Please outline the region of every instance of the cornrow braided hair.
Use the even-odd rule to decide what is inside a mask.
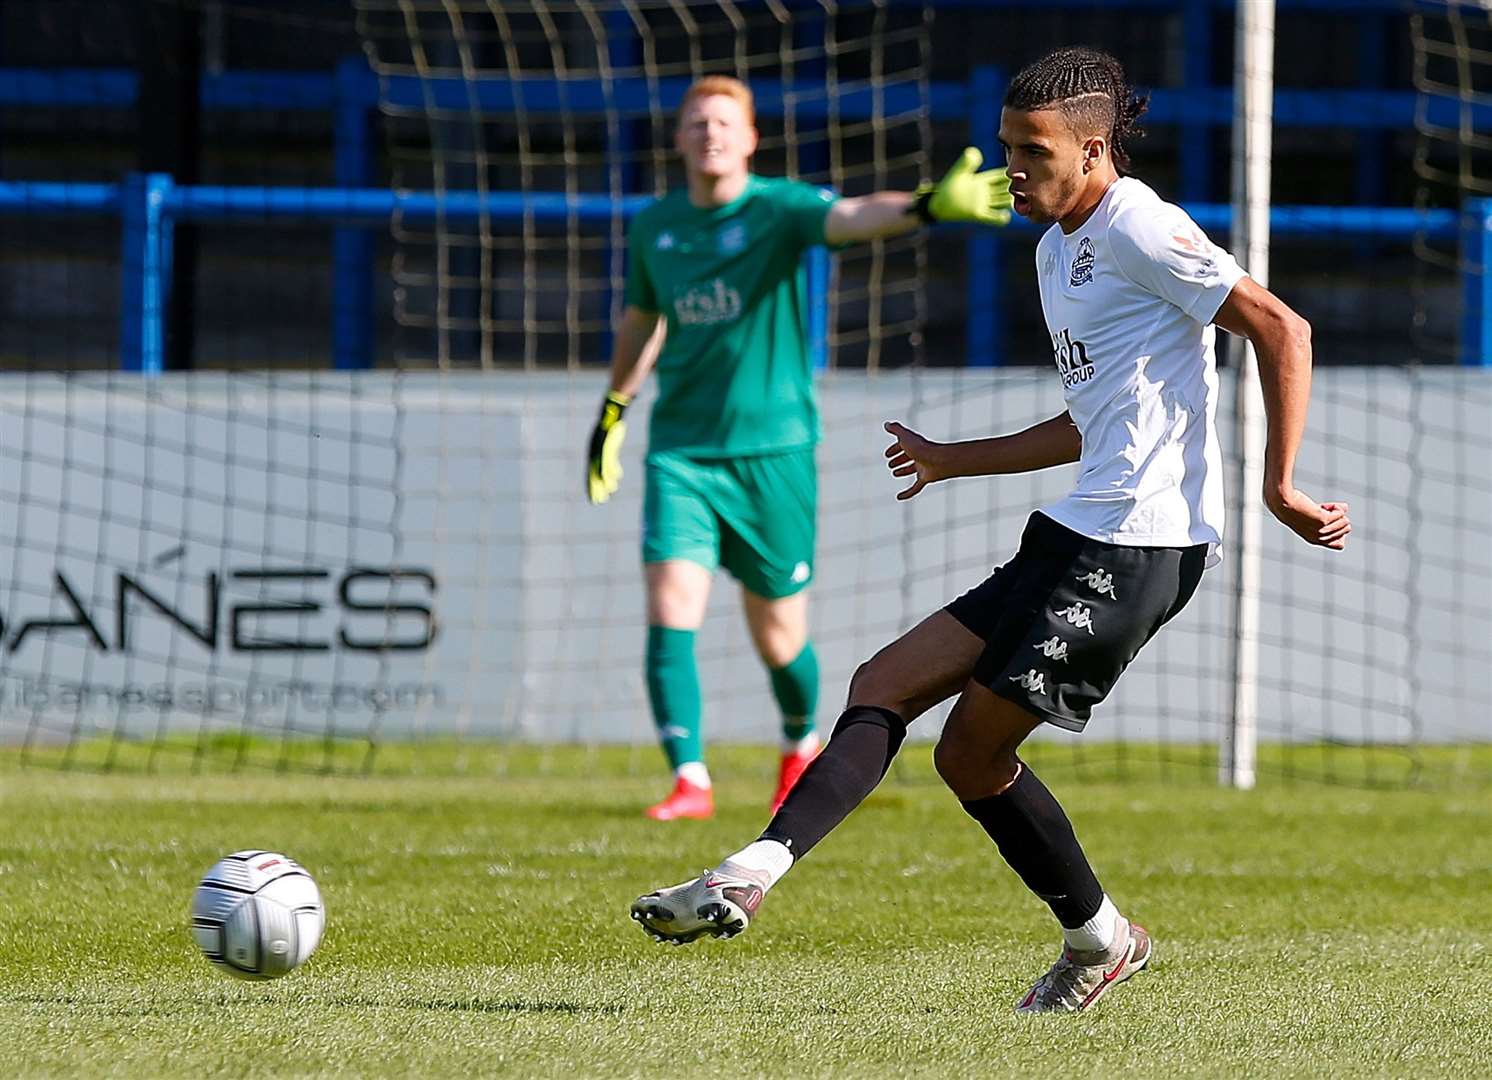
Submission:
[[[1069,47],[1054,51],[1021,70],[1008,86],[1003,105],[1027,112],[1056,106],[1073,122],[1106,133],[1112,159],[1119,175],[1128,175],[1130,163],[1126,142],[1143,137],[1144,131],[1135,125],[1148,106],[1148,96],[1136,95],[1127,80],[1122,64],[1109,53],[1086,47]]]

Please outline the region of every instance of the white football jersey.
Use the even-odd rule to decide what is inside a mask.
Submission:
[[[1146,184],[1127,176],[1111,184],[1091,218],[1069,236],[1055,224],[1043,235],[1036,252],[1041,301],[1071,417],[1082,436],[1080,474],[1074,491],[1041,511],[1070,529],[1094,539],[1122,545],[1178,547],[1209,543],[1214,563],[1224,524],[1222,462],[1215,421],[1218,392],[1212,319],[1244,272],[1230,254],[1211,243],[1183,209],[1164,201]]]

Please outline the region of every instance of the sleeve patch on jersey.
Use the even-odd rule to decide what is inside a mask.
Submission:
[[[1199,233],[1193,230],[1189,232],[1180,230],[1172,235],[1172,240],[1183,249],[1194,254],[1199,254],[1203,252],[1205,242]]]

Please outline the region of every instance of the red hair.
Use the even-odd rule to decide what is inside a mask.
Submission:
[[[700,97],[719,95],[729,97],[737,101],[743,108],[749,125],[755,127],[754,97],[751,90],[744,82],[731,76],[719,75],[710,75],[699,78],[688,87],[679,107],[680,120],[691,102]]]

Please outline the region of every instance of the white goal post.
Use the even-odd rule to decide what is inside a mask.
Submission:
[[[1262,519],[1261,495],[1265,444],[1265,426],[1255,353],[1250,342],[1240,338],[1233,342],[1232,357],[1235,377],[1238,520],[1233,523],[1235,634],[1233,644],[1233,699],[1230,721],[1223,727],[1219,758],[1219,780],[1225,785],[1246,789],[1254,787],[1258,730],[1258,692]],[[1235,33],[1236,53],[1232,155],[1232,223],[1231,248],[1252,278],[1266,288],[1269,280],[1269,221],[1273,102],[1274,0],[1250,0],[1237,6]]]

